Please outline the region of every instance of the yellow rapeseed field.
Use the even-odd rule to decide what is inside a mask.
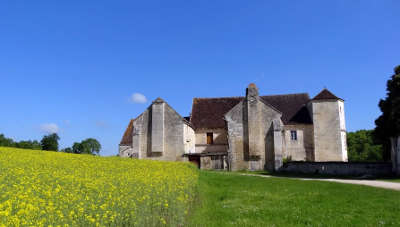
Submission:
[[[178,226],[183,225],[195,193],[198,176],[198,170],[193,166],[186,163],[125,159],[117,157],[98,157],[87,155],[78,155],[53,152],[0,147],[0,226],[161,226],[165,225]]]

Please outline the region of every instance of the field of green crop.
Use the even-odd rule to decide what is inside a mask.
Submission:
[[[195,195],[199,171],[190,164],[173,162],[161,162],[146,160],[123,159],[116,157],[100,157],[52,152],[0,147],[0,226],[157,226],[166,224],[172,226],[180,225],[186,221],[191,203]]]

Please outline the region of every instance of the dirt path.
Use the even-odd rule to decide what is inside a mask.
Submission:
[[[332,182],[342,183],[351,184],[355,184],[368,186],[382,188],[395,190],[400,191],[400,183],[391,182],[375,180],[363,180],[343,179],[334,179],[314,178],[304,178],[284,177],[266,175],[248,174],[242,174],[240,175],[253,176],[269,178],[273,177],[278,178],[285,178],[301,180],[325,181]]]

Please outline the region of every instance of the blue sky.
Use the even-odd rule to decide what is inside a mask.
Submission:
[[[193,97],[241,96],[249,82],[255,82],[263,95],[304,92],[314,96],[325,86],[338,96],[345,99],[348,131],[374,127],[374,120],[381,114],[376,103],[385,96],[386,81],[392,74],[393,68],[400,63],[400,1],[393,0],[377,1],[228,1],[0,1],[0,95],[1,99],[0,132],[14,139],[39,139],[49,131],[59,131],[61,147],[71,146],[73,142],[90,137],[98,139],[103,146],[102,155],[116,155],[120,139],[130,119],[136,117],[159,95],[184,116],[189,114]],[[131,97],[135,92],[144,95],[148,102],[134,102]]]

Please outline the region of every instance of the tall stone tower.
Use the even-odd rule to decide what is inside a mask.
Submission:
[[[314,161],[348,161],[347,152],[346,131],[344,107],[344,101],[333,94],[329,90],[325,89],[313,98],[309,104],[310,114],[311,112],[314,128]]]

